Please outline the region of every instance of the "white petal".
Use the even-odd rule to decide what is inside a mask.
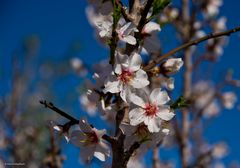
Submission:
[[[167,89],[172,90],[174,89],[174,78],[168,78],[166,81],[166,83]]]
[[[86,120],[81,119],[80,121],[79,119],[79,125],[80,129],[84,132],[92,132],[92,127],[88,124]]]
[[[148,117],[146,119],[145,117],[144,124],[147,125],[149,131],[152,132],[159,132],[160,128],[160,123],[161,121],[156,118]]]
[[[123,27],[119,28],[121,29],[116,32],[121,32],[119,33],[124,34],[127,30],[128,29],[129,29],[132,23],[130,22],[126,23]]]
[[[149,22],[144,26],[143,31],[143,33],[147,33],[148,34],[152,33],[154,31],[160,31],[161,30],[160,25],[154,22]]]
[[[156,88],[151,92],[150,97],[150,99],[151,103],[154,103],[158,105],[162,105],[167,103],[170,99],[166,91],[161,91],[161,90],[160,88]]]
[[[144,97],[136,95],[135,93],[132,93],[130,97],[130,101],[134,104],[139,106],[143,108],[145,108],[145,104],[147,103],[146,99],[144,99]]]
[[[94,156],[100,160],[101,161],[105,161],[106,159],[105,155],[103,153],[95,151],[94,154]]]
[[[53,128],[55,130],[60,132],[64,131],[61,129],[63,128],[57,125],[54,125]]]
[[[126,36],[124,36],[124,37],[119,40],[121,40],[129,44],[134,45],[136,44],[136,40],[134,36],[128,35]]]
[[[85,161],[86,162],[87,162],[91,161],[94,154],[94,153],[96,146],[84,146],[86,147],[82,147],[80,150],[80,153],[81,159]]]
[[[136,108],[132,110],[129,112],[129,114],[130,124],[134,126],[138,125],[139,124],[144,121],[144,116],[145,118],[144,114],[144,110],[141,108]]]
[[[117,93],[120,92],[120,82],[115,75],[111,75],[107,80],[105,83],[105,87],[103,91],[105,93],[109,92],[113,93]]]
[[[114,68],[114,72],[117,74],[121,74],[122,72],[122,65],[117,63],[115,63]]]
[[[141,56],[137,53],[135,52],[130,56],[129,61],[129,69],[134,72],[140,69],[142,61]]]
[[[94,131],[99,139],[101,139],[101,138],[105,133],[106,135],[106,129],[99,130],[95,128],[91,129]]]
[[[165,128],[161,130],[163,131],[162,132],[166,135],[168,135],[170,131],[169,129]]]
[[[100,144],[96,146],[96,151],[95,149],[94,155],[95,157],[102,161],[105,161],[108,156],[110,156],[110,151],[108,146],[102,142],[100,142]]]
[[[133,126],[129,124],[125,123],[121,123],[119,127],[122,131],[124,135],[130,136],[133,135],[137,128],[136,126]]]
[[[122,70],[122,64],[126,64],[128,61],[128,56],[120,53],[121,52],[117,51],[115,56],[115,60],[114,71],[116,74],[121,74]]]
[[[141,69],[140,69],[136,72],[135,76],[136,75],[133,80],[132,80],[130,84],[135,88],[142,88],[148,85],[149,85],[148,77],[146,72]]]
[[[130,98],[131,92],[130,88],[126,85],[124,85],[122,91],[120,92],[120,96],[124,102],[128,102]]]
[[[63,134],[65,139],[66,139],[67,143],[69,143],[70,139],[68,132],[66,132]]]
[[[85,134],[81,131],[76,130],[71,133],[71,139],[70,137],[71,144],[72,142],[75,146],[82,147],[80,146],[84,145],[84,140],[85,142],[86,138]]]
[[[168,121],[172,119],[175,115],[173,112],[171,112],[169,108],[165,107],[160,107],[159,112],[158,111],[157,116],[163,120]]]
[[[106,36],[108,32],[104,30],[103,30],[99,32],[100,37],[102,37],[102,38]]]

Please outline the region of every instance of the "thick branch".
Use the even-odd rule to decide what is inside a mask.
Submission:
[[[223,36],[228,36],[232,34],[233,33],[240,31],[240,26],[234,28],[233,29],[222,32],[215,33],[211,33],[201,38],[194,40],[188,42],[172,50],[158,58],[146,66],[144,68],[145,71],[149,71],[150,70],[158,64],[163,60],[178,52],[191,46],[196,45],[200,43],[209,39],[215,38]]]

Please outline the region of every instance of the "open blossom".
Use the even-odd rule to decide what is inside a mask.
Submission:
[[[111,38],[112,32],[112,28],[113,22],[112,17],[109,13],[109,15],[103,15],[100,13],[96,13],[96,12],[93,7],[88,7],[86,11],[90,24],[94,26],[95,27],[97,31],[99,36],[102,38],[107,38],[107,39]],[[129,44],[134,45],[136,44],[136,39],[134,36],[134,32],[136,32],[138,31],[135,25],[131,22],[127,22],[127,23],[121,19],[120,20],[118,24],[117,23],[116,31],[118,35],[119,40],[125,42]]]
[[[126,23],[122,26],[121,27],[116,29],[116,31],[118,34],[118,36],[119,40],[125,42],[129,44],[134,45],[136,44],[136,39],[132,34],[132,33],[137,31],[137,30],[133,23],[131,22],[127,22],[129,23]]]
[[[131,100],[135,105],[140,106],[139,107],[132,109],[129,113],[130,124],[134,126],[135,126],[143,122],[148,128],[149,132],[159,132],[159,131],[161,127],[161,122],[162,120],[167,121],[171,120],[175,114],[172,111],[168,105],[165,104],[170,100],[170,99],[166,91],[161,91],[161,89],[159,88],[155,88],[151,93],[149,97],[145,92],[140,92],[140,95],[132,94],[131,96]]]
[[[171,58],[165,61],[165,62],[161,64],[161,72],[167,75],[173,74],[179,71],[182,66],[183,66],[183,62],[181,58]]]
[[[134,142],[146,141],[142,144],[141,149],[145,149],[154,148],[157,144],[161,142],[165,136],[166,135],[168,135],[169,131],[170,130],[166,128],[162,128],[159,132],[155,132],[153,133],[149,132],[148,127],[143,123],[140,124],[136,126],[133,126],[127,123],[121,123],[120,125],[120,129],[121,129],[124,135],[126,135],[125,144],[124,142],[124,146],[127,150]]]
[[[149,84],[148,77],[145,71],[144,71],[140,68],[141,66],[142,60],[140,55],[134,52],[129,58],[127,55],[123,55],[119,53],[117,53],[116,58],[116,63],[114,68],[114,72],[115,74],[110,75],[110,77],[106,80],[105,85],[104,92],[119,93],[120,91],[120,95],[122,99],[126,102],[129,97],[132,88],[143,88]]]
[[[93,156],[97,158],[102,161],[105,161],[107,157],[111,156],[110,155],[110,151],[109,148],[105,142],[103,141],[102,137],[106,132],[106,130],[97,130],[96,128],[92,128],[85,120],[80,120],[79,125],[81,130],[76,130],[71,133],[71,137],[70,141],[75,145],[81,148],[81,156],[85,161],[89,161],[91,160]]]

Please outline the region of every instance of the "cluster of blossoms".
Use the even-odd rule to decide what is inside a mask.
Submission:
[[[115,31],[117,35],[118,43],[114,53],[114,64],[110,65],[107,61],[103,61],[93,67],[95,72],[92,77],[95,79],[95,83],[86,80],[87,92],[81,95],[80,100],[86,111],[92,116],[96,114],[96,111],[100,112],[102,118],[108,121],[114,122],[117,114],[119,110],[128,109],[128,114],[124,120],[120,123],[119,127],[121,131],[126,137],[124,144],[124,148],[128,150],[134,142],[143,142],[142,149],[155,146],[160,143],[165,135],[169,134],[169,130],[166,123],[171,120],[175,115],[173,109],[170,108],[170,98],[167,91],[163,88],[170,90],[174,89],[174,78],[169,76],[179,71],[183,64],[182,58],[171,58],[163,62],[159,67],[159,73],[162,74],[160,84],[156,87],[150,86],[149,76],[147,72],[143,70],[143,62],[141,54],[153,54],[159,52],[160,48],[159,44],[158,33],[161,29],[159,24],[151,21],[144,25],[141,32],[144,42],[137,49],[130,52],[124,51],[120,46],[127,45],[137,45],[137,40],[134,33],[139,33],[139,31],[133,22],[127,22],[121,17],[117,23]],[[70,123],[63,125],[51,121],[51,126],[65,136],[66,140],[81,148],[81,158],[85,161],[90,161],[93,156],[104,162],[110,155],[110,150],[106,142],[103,137],[107,130],[98,130],[89,124],[84,119],[80,119],[78,128],[72,128]],[[86,11],[89,21],[95,28],[97,36],[101,41],[108,42],[112,37],[112,29],[113,23],[111,6],[106,10],[102,10],[103,6],[98,1],[94,6],[88,7]],[[74,58],[70,61],[72,66],[79,74],[83,69],[85,74],[85,68],[83,64],[80,60]]]
[[[155,88],[151,91],[149,91],[149,82],[147,73],[141,68],[142,62],[141,56],[136,52],[134,52],[130,55],[123,54],[119,51],[116,51],[115,58],[115,63],[112,70],[106,65],[104,67],[102,62],[98,67],[102,70],[94,74],[95,84],[88,81],[88,89],[87,93],[80,97],[80,101],[90,115],[94,115],[93,111],[100,111],[104,119],[113,122],[119,109],[116,108],[117,102],[106,100],[111,96],[119,96],[120,102],[122,101],[120,109],[128,107],[129,109],[129,122],[122,122],[120,128],[127,137],[125,143],[125,147],[128,148],[136,141],[141,141],[147,138],[149,142],[145,143],[145,146],[153,146],[161,141],[163,137],[169,133],[169,129],[164,124],[173,118],[175,114],[168,104],[167,104],[170,100],[168,93],[160,88]],[[81,131],[71,133],[70,139],[74,138],[73,144],[80,143],[76,146],[85,147],[92,143],[99,144],[105,142],[101,138],[102,134],[98,133],[98,129],[92,128],[91,129],[96,135],[95,140],[83,131],[88,140],[84,140],[84,145],[80,145],[84,136],[85,135],[81,135]],[[171,74],[177,72],[183,64],[182,59],[169,59],[161,65],[165,74]],[[96,148],[91,148],[93,153],[88,153],[84,152],[85,158],[87,153],[88,159],[93,155],[101,160],[105,160],[106,156],[109,156],[109,150],[101,150],[103,154],[101,158],[96,152]],[[174,85],[171,81],[170,88],[174,89]],[[80,126],[81,130],[83,125],[81,122]],[[162,82],[166,84],[166,81]],[[105,69],[101,68],[105,67]]]
[[[120,137],[119,134],[124,135],[123,152],[129,151],[136,142],[140,144],[140,150],[145,151],[150,148],[154,148],[160,144],[165,136],[169,134],[171,129],[168,123],[175,115],[168,92],[174,89],[174,79],[172,75],[178,72],[183,65],[182,58],[170,58],[163,60],[159,66],[155,65],[151,70],[145,68],[146,61],[141,56],[149,54],[148,63],[154,62],[155,57],[159,55],[161,49],[158,34],[161,30],[160,25],[172,21],[179,31],[185,26],[181,20],[179,8],[173,7],[166,8],[158,17],[159,23],[150,21],[151,13],[153,9],[150,9],[146,19],[150,19],[140,29],[138,24],[121,16],[117,21],[114,17],[114,10],[110,1],[103,2],[96,0],[90,0],[91,6],[87,7],[86,12],[89,22],[95,29],[96,36],[99,41],[110,47],[110,61],[105,60],[100,62],[93,67],[93,72],[92,77],[95,81],[89,80],[85,80],[86,92],[81,95],[79,99],[83,108],[90,116],[94,116],[99,112],[103,120],[107,121],[117,127],[115,131],[114,140]],[[67,141],[81,148],[81,158],[88,163],[94,156],[104,162],[111,154],[110,148],[106,138],[106,130],[98,130],[84,119],[80,119],[78,128],[71,128],[71,122],[64,125],[60,125],[54,122],[51,122],[52,127],[64,135]],[[193,86],[190,97],[193,109],[200,112],[203,117],[210,118],[218,114],[220,110],[219,104],[221,104],[227,109],[232,109],[238,97],[232,92],[219,93],[219,90],[215,89],[206,81],[202,82],[200,81]],[[204,10],[203,16],[209,21],[209,25],[214,32],[222,31],[226,29],[226,19],[223,17],[213,20],[212,18],[218,14],[218,9],[221,5],[221,0],[215,0],[211,1],[197,2]],[[206,48],[207,51],[204,57],[211,61],[217,59],[222,53],[222,48],[224,44],[224,38],[209,39]],[[193,21],[192,35],[189,40],[205,36],[204,27],[204,22],[197,19]],[[82,76],[87,73],[84,64],[78,59],[75,58],[71,60],[72,67]],[[218,157],[219,153],[225,154],[226,151],[220,150],[221,145],[213,149],[212,155]],[[139,164],[137,160],[130,160],[129,167],[134,163]],[[194,53],[195,48],[189,49]],[[125,115],[121,116],[122,111]],[[112,144],[112,153],[114,149]]]
[[[220,110],[221,110],[220,105],[221,103],[225,109],[231,109],[234,107],[237,100],[237,97],[235,93],[230,91],[224,92],[219,92],[221,91],[214,88],[212,83],[208,81],[200,81],[196,83],[193,89],[193,100],[194,100],[193,104],[195,109],[198,110],[204,109],[203,113],[204,117],[209,118],[213,117],[219,114]]]

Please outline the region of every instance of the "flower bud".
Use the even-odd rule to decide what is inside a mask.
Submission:
[[[181,58],[172,58],[170,59],[169,59],[162,63],[160,67],[161,69],[161,73],[165,75],[169,75],[174,74],[179,71],[183,64],[183,62]]]

